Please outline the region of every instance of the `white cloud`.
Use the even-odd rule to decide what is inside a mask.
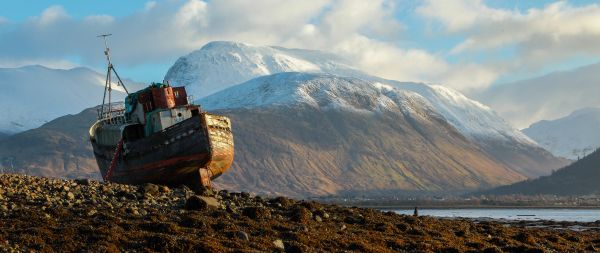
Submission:
[[[103,60],[101,47],[103,42],[95,37],[99,34],[111,33],[115,36],[110,38],[113,51],[120,64],[133,65],[154,62],[174,61],[177,57],[199,48],[210,40],[235,40],[259,44],[279,44],[296,35],[309,20],[317,16],[328,3],[322,0],[310,1],[274,1],[270,0],[258,1],[221,1],[207,2],[198,0],[174,1],[149,2],[143,9],[128,16],[117,18],[105,15],[85,17],[81,20],[72,18],[59,6],[53,6],[43,11],[41,15],[12,25],[11,29],[0,31],[0,60],[15,59],[36,59],[43,58],[56,60],[71,56],[79,56],[84,64],[96,64]]]
[[[341,0],[334,3],[334,7],[330,11],[326,13],[322,23],[322,28],[326,31],[329,36],[336,38],[346,36],[349,34],[358,33],[366,35],[376,35],[388,37],[396,35],[402,30],[402,26],[397,22],[393,16],[393,2],[378,0],[365,1],[361,0]]]
[[[465,63],[461,64],[451,65],[447,71],[437,79],[437,82],[443,83],[468,94],[472,93],[487,87],[498,78],[501,72],[497,67],[494,67],[471,63]]]
[[[115,21],[115,18],[111,16],[107,15],[95,15],[91,16],[88,16],[84,18],[83,22],[86,23],[93,25],[97,24],[108,25]]]
[[[386,78],[408,81],[435,82],[466,90],[489,85],[498,74],[491,68],[466,63],[456,66],[445,61],[443,55],[433,54],[420,48],[405,48],[398,46],[405,27],[398,21],[395,11],[397,2],[392,0],[312,0],[302,1],[258,0],[254,1],[234,0],[206,1],[196,0],[149,1],[142,9],[128,16],[118,18],[105,15],[90,16],[80,19],[70,17],[61,6],[53,6],[43,11],[40,16],[21,23],[12,24],[12,28],[0,33],[0,61],[32,62],[36,60],[48,62],[59,62],[66,57],[76,56],[83,64],[94,65],[103,63],[102,41],[95,37],[99,34],[112,33],[111,44],[115,62],[120,65],[136,66],[142,64],[170,61],[199,48],[211,40],[230,40],[262,45],[275,45],[331,51],[346,57],[366,71]],[[453,25],[457,29],[468,27],[474,18],[467,18]]]
[[[149,1],[145,4],[144,9],[144,10],[148,11],[149,10],[155,7],[156,7],[157,3],[156,1]]]
[[[40,16],[35,18],[38,24],[41,25],[49,25],[58,21],[63,20],[69,18],[68,14],[62,6],[54,5],[44,10]]]
[[[600,6],[594,4],[583,6],[572,6],[566,0],[550,4],[541,8],[533,8],[526,11],[495,9],[488,7],[479,0],[453,0],[449,1],[428,1],[417,10],[423,16],[440,22],[445,28],[447,32],[463,34],[467,38],[451,51],[456,54],[496,49],[506,47],[511,47],[515,49],[516,55],[512,65],[522,68],[535,69],[569,58],[585,55],[600,56]]]
[[[235,0],[206,2],[198,0],[180,1],[148,2],[143,9],[127,17],[119,18],[104,15],[92,16],[79,20],[70,17],[61,6],[53,6],[43,11],[41,15],[15,26],[11,31],[0,34],[0,59],[36,59],[40,58],[59,59],[69,55],[79,55],[84,63],[92,63],[102,61],[101,41],[95,38],[96,34],[113,33],[112,46],[116,57],[121,58],[120,63],[133,65],[151,61],[163,61],[167,58],[172,59],[197,49],[210,40],[231,40],[259,44],[268,44],[326,50],[331,50],[347,45],[357,37],[375,36],[381,39],[392,39],[401,32],[402,26],[393,15],[393,1],[334,0],[289,1],[271,0],[249,1]],[[372,49],[364,47],[369,52],[350,52],[352,56],[357,56],[367,62],[378,61],[369,57],[386,57],[385,53],[377,52],[377,48]],[[394,49],[391,44],[371,39],[367,39],[378,45],[386,45],[382,50]],[[396,64],[403,64],[404,59],[398,58]],[[402,68],[393,72],[406,71],[410,68]],[[416,58],[427,58],[411,52]]]
[[[375,75],[389,79],[420,82],[444,84],[459,90],[468,92],[486,87],[495,80],[498,76],[497,68],[489,67],[471,63],[451,64],[447,62],[440,56],[433,55],[426,51],[417,49],[403,49],[395,46],[389,43],[374,40],[364,36],[357,35],[341,41],[331,51],[350,58],[362,69]]]
[[[526,128],[531,124],[540,120],[546,120],[559,118],[567,115],[575,110],[586,107],[596,107],[600,106],[600,101],[597,96],[600,92],[600,85],[597,84],[600,79],[600,63],[587,66],[569,71],[558,72],[537,78],[496,86],[477,95],[475,97],[493,108],[503,117],[519,128]]]
[[[0,26],[2,25],[9,24],[10,22],[7,18],[0,16]]]
[[[58,69],[71,69],[80,66],[68,60],[58,60],[36,59],[30,59],[28,60],[0,60],[0,68],[16,68],[31,65],[41,65],[49,68]]]
[[[355,35],[341,42],[333,48],[334,52],[344,55],[352,59],[362,68],[373,74],[386,78],[408,81],[429,81],[433,74],[439,74],[447,70],[447,64],[441,59],[421,50],[404,50],[387,43],[376,41],[360,35]]]
[[[489,8],[480,0],[444,0],[442,1],[426,0],[422,6],[418,7],[416,11],[423,16],[438,20],[451,32],[457,32],[471,27],[482,21],[500,21],[511,15],[510,12],[503,10]]]

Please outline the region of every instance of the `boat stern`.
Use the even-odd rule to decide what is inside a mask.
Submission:
[[[228,117],[209,113],[204,113],[202,118],[204,121],[211,151],[209,160],[205,168],[200,169],[201,176],[203,185],[210,184],[210,182],[206,182],[206,180],[214,179],[218,177],[230,168],[233,162],[234,156],[234,148],[233,135],[231,125],[231,121]]]

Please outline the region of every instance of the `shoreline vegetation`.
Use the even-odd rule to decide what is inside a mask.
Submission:
[[[169,187],[150,184],[135,186],[84,180],[67,180],[0,173],[0,251],[47,251],[70,252],[90,251],[117,252],[125,251],[190,252],[317,252],[322,251],[389,252],[571,252],[596,251],[600,246],[600,221],[585,223],[576,222],[526,221],[507,223],[492,220],[444,219],[425,216],[404,215],[369,208],[349,207],[306,200],[295,200],[283,197],[268,198],[241,192],[218,191],[206,189],[195,192],[186,187]]]
[[[568,209],[591,210],[596,210],[600,209],[600,206],[518,206],[502,205],[492,206],[486,205],[472,206],[468,205],[456,206],[442,206],[444,205],[433,206],[421,205],[423,206],[415,205],[407,205],[389,206],[367,205],[356,205],[357,207],[366,208],[372,208],[379,209],[384,211],[402,209],[414,209],[416,206],[420,209]]]
[[[488,196],[461,198],[462,197],[431,198],[427,197],[406,199],[396,198],[354,198],[350,197],[346,198],[312,198],[316,201],[347,206],[354,206],[391,209],[392,208],[414,208],[415,206],[434,209],[437,208],[493,208],[541,208],[546,209],[555,208],[588,209],[600,209],[600,196],[593,195],[587,196],[567,196],[545,195],[501,195],[497,196]]]

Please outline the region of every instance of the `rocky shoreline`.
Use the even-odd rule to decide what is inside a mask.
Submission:
[[[345,207],[309,201],[298,201],[282,197],[264,198],[246,193],[207,190],[195,192],[185,187],[172,188],[150,184],[134,186],[83,180],[66,180],[8,174],[2,174],[0,178],[0,249],[5,252],[18,251],[55,251],[66,252],[81,251],[118,252],[122,251],[139,252],[191,252],[196,251],[219,252],[343,252],[347,251],[370,252],[583,252],[600,250],[600,223],[588,224],[589,229],[579,231],[545,227],[534,227],[517,223],[509,225],[494,221],[453,220],[402,215],[365,208]]]

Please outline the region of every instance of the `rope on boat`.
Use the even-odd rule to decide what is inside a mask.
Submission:
[[[115,166],[116,166],[117,160],[118,157],[122,149],[124,141],[122,137],[118,143],[118,144],[113,157],[109,168],[104,179],[104,181],[109,181],[112,176],[113,171]]]

